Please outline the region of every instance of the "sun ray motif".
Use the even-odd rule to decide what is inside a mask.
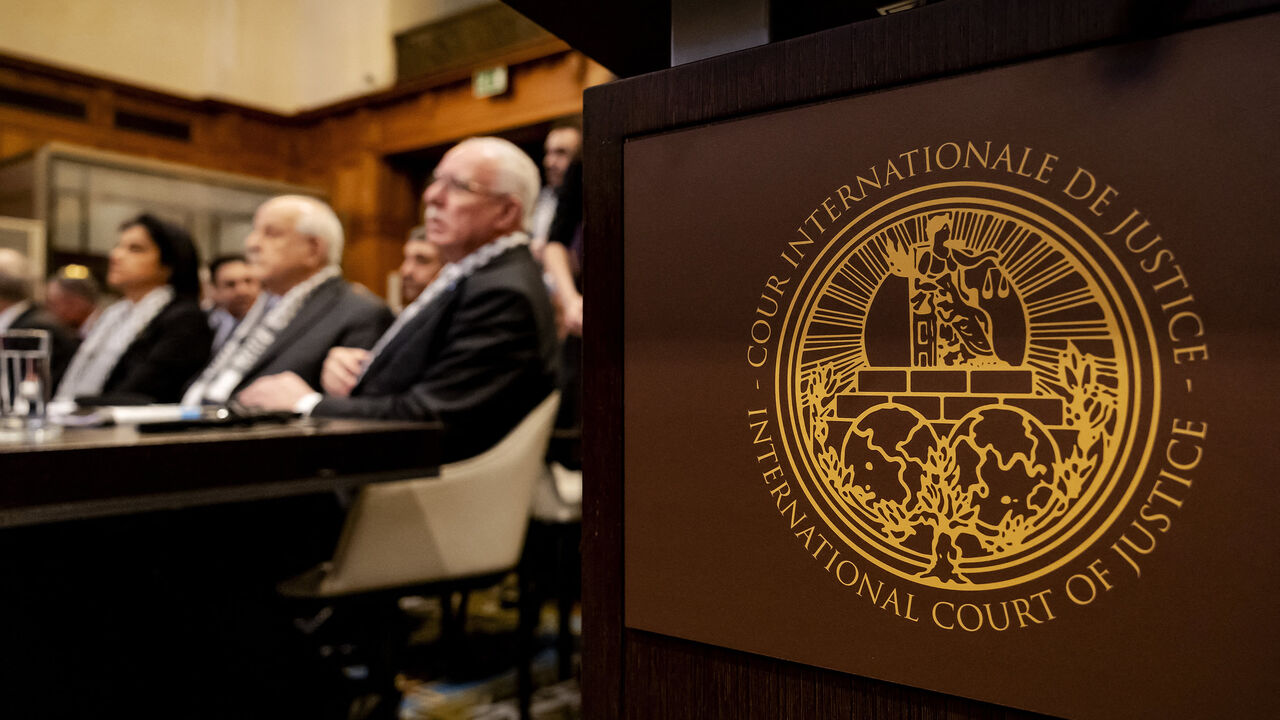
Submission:
[[[1001,567],[1061,535],[1060,525],[1097,496],[1103,465],[1083,458],[1071,442],[1115,442],[1097,428],[1121,411],[1113,404],[1129,383],[1116,339],[1120,331],[1111,305],[1083,265],[1042,227],[1000,211],[966,205],[960,208],[935,207],[908,214],[834,256],[804,304],[806,315],[796,323],[794,393],[819,392],[798,406],[821,409],[810,426],[797,428],[822,493],[847,529],[899,561],[908,577],[937,585],[981,583],[991,567]],[[1004,390],[970,391],[982,404],[962,418],[921,415],[945,397],[915,385],[915,369],[957,369],[976,384],[991,369],[1020,380]],[[927,450],[903,439],[881,447],[875,418],[884,417],[888,427],[901,427],[902,412],[930,429],[910,436],[934,438]],[[989,456],[993,473],[1026,477],[1017,491],[991,489],[982,459]],[[976,337],[991,344],[984,355],[955,353]],[[982,444],[1009,432],[1020,441],[1003,449]],[[880,370],[878,383],[859,393],[862,371]],[[899,326],[903,351],[882,348]],[[940,348],[935,356],[916,354],[917,345]],[[848,438],[869,444],[864,460]],[[845,393],[855,396],[849,404],[835,402]],[[880,466],[890,475],[877,487]],[[840,406],[857,414],[837,417]],[[935,235],[945,225],[945,241]]]

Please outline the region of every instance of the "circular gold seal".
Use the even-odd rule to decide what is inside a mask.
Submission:
[[[831,530],[855,552],[901,578],[937,589],[984,590],[1009,587],[1051,572],[1093,545],[1131,501],[1154,436],[1159,382],[1154,333],[1135,287],[1110,248],[1088,226],[1054,203],[1020,189],[986,182],[951,182],[913,189],[878,204],[846,225],[811,262],[787,310],[779,340],[774,387],[787,457],[805,493]]]

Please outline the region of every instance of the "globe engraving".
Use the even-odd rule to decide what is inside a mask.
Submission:
[[[1130,480],[1117,471],[1127,462],[1142,388],[1133,331],[1114,284],[1061,221],[1005,202],[1003,190],[970,194],[923,193],[885,204],[879,217],[864,218],[815,262],[790,306],[777,373],[780,414],[789,421],[789,450],[811,500],[838,536],[881,567],[925,585],[969,589],[1001,587],[1047,571],[1077,550],[1079,540],[1128,497]]]

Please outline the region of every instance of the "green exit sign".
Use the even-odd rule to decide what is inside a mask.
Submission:
[[[472,82],[474,97],[478,99],[500,95],[508,90],[508,70],[506,65],[474,70]]]

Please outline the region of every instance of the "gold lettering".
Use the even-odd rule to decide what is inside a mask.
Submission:
[[[852,191],[849,185],[841,185],[837,192],[838,195],[843,202],[845,210],[848,210],[853,202],[857,202],[865,198],[865,194],[856,198],[851,195]]]
[[[1029,600],[1022,598],[1016,598],[1012,601],[1014,610],[1021,628],[1027,627],[1027,618],[1037,625],[1043,622],[1038,619],[1031,613]]]
[[[1015,174],[1025,177],[1030,177],[1032,176],[1030,172],[1023,172],[1031,151],[1030,147],[1024,147],[1024,151],[1020,160],[1018,169]]]
[[[1157,528],[1158,532],[1165,533],[1171,526],[1171,519],[1166,513],[1158,513],[1153,510],[1150,504],[1145,504],[1140,507],[1139,515],[1142,520],[1160,524]]]
[[[950,170],[956,167],[960,162],[963,154],[958,144],[951,142],[940,145],[935,154],[935,161],[940,170]],[[949,166],[942,159],[942,151],[950,146],[954,154],[954,159]]]
[[[1197,467],[1202,457],[1202,448],[1198,445],[1190,445],[1195,454],[1192,459],[1179,461],[1174,458],[1175,448],[1188,444],[1176,438],[1171,438],[1166,448],[1166,462],[1175,469],[1183,471],[1190,471]]]
[[[877,580],[877,585],[874,591],[871,591],[870,582],[870,577],[864,573],[863,576],[862,582],[857,591],[857,595],[862,596],[863,588],[868,590],[873,603],[877,602],[879,593],[883,587],[883,580]]]
[[[770,490],[770,494],[775,496],[776,500],[776,504],[781,513],[785,514],[786,512],[782,505],[782,498],[790,495],[790,489],[788,481],[775,486]],[[792,510],[793,526],[794,528],[794,510],[796,501],[792,500],[788,507]]]
[[[1176,282],[1180,284],[1182,289],[1187,289],[1188,285],[1187,281],[1179,264],[1175,264],[1174,267],[1176,272],[1174,276],[1153,286],[1153,288],[1157,293]]]
[[[1111,230],[1105,233],[1106,236],[1111,236],[1116,234],[1126,225],[1132,220],[1140,216],[1140,212],[1136,208],[1130,212],[1131,213],[1115,227]]]
[[[1141,577],[1141,572],[1140,568],[1136,562],[1121,548],[1120,548],[1118,542],[1112,544],[1111,548],[1118,554],[1133,568],[1136,577]]]
[[[1147,502],[1150,503],[1152,498],[1156,498],[1167,501],[1176,508],[1181,508],[1183,501],[1168,494],[1160,490],[1161,484],[1158,479],[1147,498]]]
[[[968,141],[964,161],[964,168],[967,169],[970,167],[970,159],[976,156],[980,165],[985,169],[988,167],[988,158],[991,145],[991,141],[986,142],[985,150],[980,155],[978,150],[971,141]]]
[[[833,548],[833,553],[826,564],[825,569],[830,572],[832,564],[839,558],[840,554],[839,550]]]
[[[828,215],[833,222],[840,216],[840,213],[836,212],[836,208],[832,205],[830,205],[832,198],[827,196],[822,202],[822,208],[826,210]]]
[[[1068,197],[1077,200],[1083,200],[1091,196],[1096,186],[1096,181],[1093,175],[1088,171],[1081,167],[1077,167],[1076,172],[1063,191]],[[1078,195],[1074,194],[1071,190],[1075,187],[1076,181],[1081,178],[1085,179],[1089,182],[1088,189]]]
[[[806,520],[807,514],[802,512],[799,518],[796,517],[796,500],[793,499],[787,506],[787,507],[781,510],[780,514],[785,515],[790,514],[789,528],[793,529],[799,524]]]
[[[955,625],[945,625],[938,619],[938,612],[939,608],[945,605],[954,610],[954,604],[946,601],[940,601],[935,603],[932,610],[932,616],[935,623],[940,628],[949,630],[954,629]]]
[[[1165,261],[1172,262],[1175,257],[1171,250],[1166,248],[1162,248],[1153,256],[1140,261],[1140,266],[1146,273],[1151,274],[1158,270]]]
[[[1167,324],[1168,332],[1170,339],[1176,343],[1187,338],[1189,336],[1180,336],[1175,331],[1175,325],[1182,320],[1190,320],[1194,322],[1195,328],[1189,337],[1193,338],[1197,338],[1204,335],[1204,325],[1203,321],[1195,312],[1189,311],[1182,311],[1173,315],[1169,320]]]
[[[771,335],[771,329],[767,321],[758,319],[753,324],[751,330],[751,338],[758,344],[762,344],[768,341]],[[763,327],[763,337],[757,337],[761,334],[756,330],[760,327]]]
[[[894,614],[900,616],[896,588],[892,588],[890,593],[886,600],[880,607],[883,610],[888,609],[889,605],[892,605]]]
[[[779,308],[779,304],[777,299],[768,295],[763,294],[760,296],[762,303],[757,308],[757,313],[765,317],[771,317],[775,316]],[[771,309],[766,309],[765,304],[766,302],[771,304]]]
[[[1051,594],[1051,589],[1045,589],[1038,593],[1032,595],[1031,597],[1039,601],[1046,614],[1047,621],[1055,619],[1047,599],[1047,596]]]
[[[1007,601],[1002,601],[998,604],[1002,609],[1004,621],[1003,626],[998,626],[992,613],[991,608],[991,603],[984,603],[983,606],[986,612],[987,624],[992,629],[998,631],[1003,631],[1009,628],[1011,621],[1007,604]]]
[[[913,161],[913,156],[920,150],[914,149],[901,154],[898,157],[906,160],[908,168],[908,177],[913,177],[915,173]]]
[[[1207,346],[1202,344],[1193,347],[1177,348],[1173,352],[1175,364],[1184,364],[1182,363],[1198,360],[1208,360],[1208,355]]]
[[[771,275],[766,284],[766,288],[775,292],[780,296],[784,293],[782,286],[787,284],[789,281],[789,277],[785,279],[780,280],[775,276]]]
[[[1172,423],[1172,433],[1176,435],[1187,435],[1201,439],[1205,438],[1207,434],[1207,422],[1185,421],[1175,418]]]
[[[1147,539],[1147,543],[1145,547],[1139,547],[1134,541],[1129,538],[1127,529],[1120,537],[1120,541],[1139,554],[1146,555],[1151,554],[1155,550],[1157,542],[1155,536],[1142,524],[1135,520],[1132,522],[1130,527],[1140,530]]]
[[[1002,148],[995,161],[992,162],[991,169],[997,169],[1002,162],[1005,166],[1005,172],[1014,173],[1011,163],[1011,154],[1009,145],[1005,144]],[[1023,160],[1025,163],[1026,154],[1024,154]]]
[[[892,162],[892,160],[886,160],[886,173],[884,183],[887,187],[889,183],[891,175],[895,176],[900,181],[904,179],[902,174],[898,171],[896,167]]]
[[[964,630],[968,632],[975,632],[981,629],[982,625],[982,611],[977,605],[970,603],[964,603],[957,608],[956,615],[957,624]],[[971,608],[976,617],[976,622],[973,627],[969,627],[965,622],[964,617],[964,611]]]
[[[850,561],[846,560],[839,563],[836,567],[835,574],[839,582],[847,587],[851,587],[857,583],[859,575],[856,566]],[[853,576],[852,580],[847,581],[844,579],[841,571],[846,566],[852,567]]]
[[[1192,482],[1186,479],[1172,474],[1165,470],[1162,470],[1159,474],[1159,478],[1172,480],[1180,483],[1187,487],[1191,486]]]
[[[1034,179],[1043,184],[1049,184],[1049,179],[1046,173],[1052,173],[1054,168],[1053,163],[1059,158],[1054,155],[1046,153],[1038,171],[1037,171]]]
[[[912,615],[912,608],[914,597],[913,593],[907,593],[907,608],[905,613],[902,617],[913,622],[918,622],[918,618]]]
[[[862,197],[866,197],[867,191],[865,185],[871,185],[876,189],[880,189],[881,185],[877,174],[872,180],[868,180],[860,175],[854,177]]]
[[[813,223],[817,228],[820,233],[825,231],[821,224],[817,221],[816,217],[818,210],[816,209],[807,217],[808,221]],[[804,235],[808,238],[807,234]],[[811,238],[808,239],[812,242]]]
[[[811,525],[803,531],[796,533],[796,537],[798,538],[803,536],[805,540],[804,543],[806,550],[808,549],[810,540],[811,540],[816,526]]]
[[[1099,569],[1098,565],[1102,562],[1100,558],[1090,563],[1087,567],[1102,585],[1104,589],[1109,591],[1113,587],[1105,577],[1110,573],[1105,569]]]
[[[816,559],[818,556],[824,549],[833,547],[820,533],[818,535],[820,542],[819,548],[815,551],[812,556]]]
[[[1086,605],[1092,602],[1097,596],[1097,589],[1092,580],[1089,576],[1081,574],[1074,574],[1066,580],[1065,588],[1068,596],[1071,601],[1078,605]],[[1087,598],[1078,597],[1076,592],[1072,591],[1072,583],[1077,580],[1083,582],[1087,588],[1088,594]]]
[[[1100,207],[1105,207],[1110,204],[1112,199],[1118,195],[1118,191],[1108,184],[1105,188],[1090,205],[1089,209],[1096,216],[1101,217],[1102,213]]]

